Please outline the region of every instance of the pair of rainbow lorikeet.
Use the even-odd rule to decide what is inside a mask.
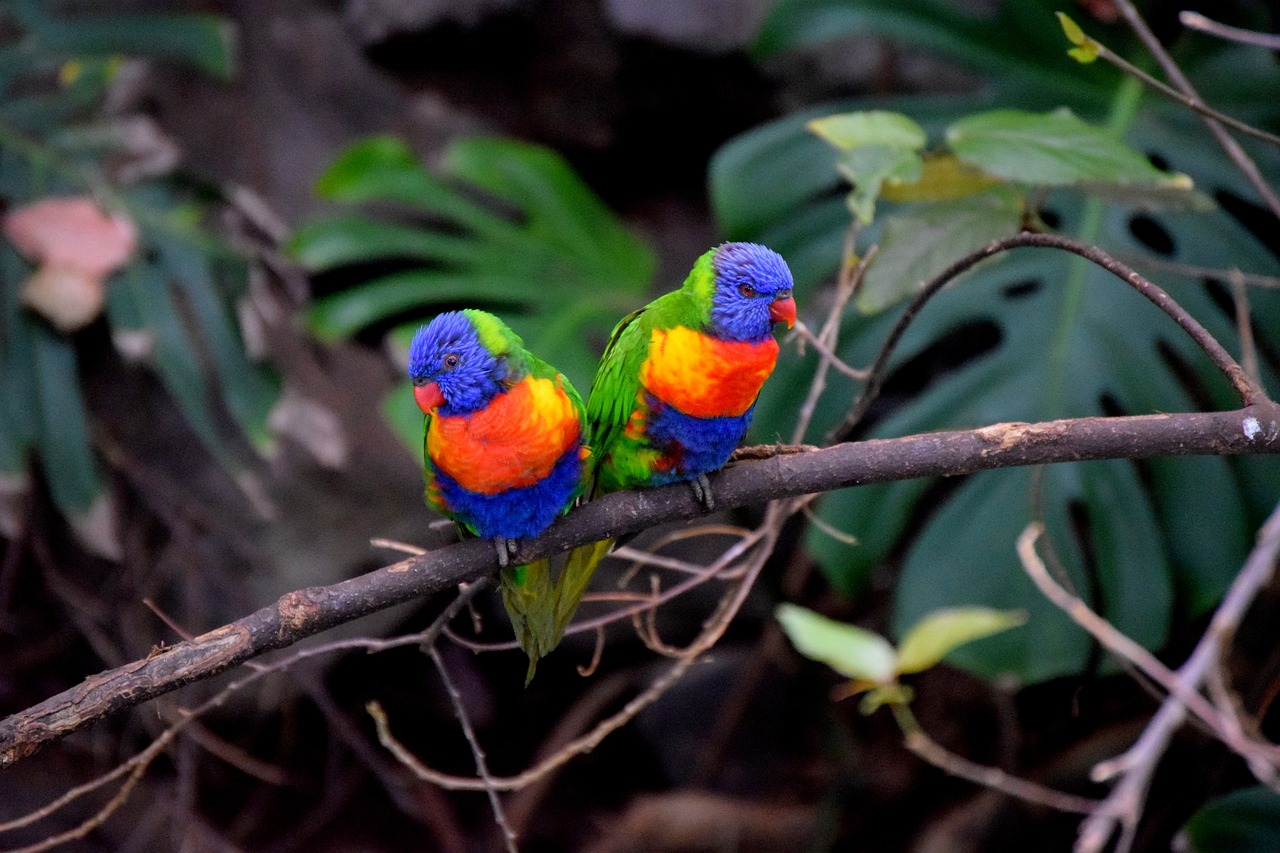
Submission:
[[[777,322],[795,323],[792,274],[779,254],[754,243],[726,243],[700,256],[681,289],[666,294],[624,318],[612,332],[585,404],[564,375],[526,350],[521,339],[495,316],[475,309],[440,314],[416,333],[411,345],[408,368],[417,403],[425,413],[424,458],[427,502],[469,534],[492,540],[498,549],[502,594],[517,637],[530,660],[528,678],[532,678],[538,659],[557,646],[599,561],[612,546],[609,540],[573,550],[556,580],[549,559],[508,568],[516,540],[540,534],[582,497],[687,480],[707,510],[715,506],[706,475],[722,466],[745,435],[759,391],[774,367],[779,347],[772,333]]]

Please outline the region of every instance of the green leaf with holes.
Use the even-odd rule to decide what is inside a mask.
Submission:
[[[1033,681],[1079,671],[1090,659],[1091,639],[1050,606],[1024,576],[1013,547],[1037,506],[1048,521],[1048,540],[1074,586],[1122,630],[1153,648],[1162,644],[1173,621],[1201,614],[1219,598],[1250,547],[1250,530],[1275,501],[1280,468],[1274,458],[1204,458],[1056,465],[1036,475],[1026,471],[986,472],[958,481],[914,481],[861,487],[823,496],[816,509],[824,522],[857,538],[854,547],[811,528],[806,543],[835,587],[853,594],[893,554],[900,568],[893,621],[898,634],[937,608],[972,604],[1029,612],[1028,625],[955,650],[948,659],[986,675],[1008,672]],[[935,297],[907,330],[892,360],[886,395],[864,437],[887,437],[997,423],[1122,413],[1145,414],[1239,405],[1226,382],[1174,322],[1117,278],[1071,255],[1043,249],[1020,249],[987,261]],[[803,301],[835,272],[849,218],[838,216],[836,152],[816,149],[805,126],[819,110],[769,124],[731,142],[712,163],[712,198],[728,236],[773,244],[793,266]],[[1224,209],[1159,209],[1118,195],[1103,200],[1096,242],[1119,257],[1132,258],[1232,352],[1241,350],[1223,282],[1232,267],[1274,277],[1280,266],[1265,244]],[[1137,115],[1125,143],[1190,176],[1207,196],[1249,198],[1252,191],[1193,118],[1154,102]],[[753,434],[759,442],[787,438],[816,360],[783,357],[757,405]],[[911,115],[934,138],[975,112],[977,99],[832,104],[828,115],[862,109],[892,109]],[[837,351],[849,365],[869,365],[897,312],[845,316]],[[860,386],[837,375],[819,405],[807,441],[817,441],[841,419]],[[1280,292],[1256,288],[1250,291],[1255,333],[1265,338],[1264,353],[1280,349]],[[1081,228],[1085,198],[1075,187],[1049,190],[1043,205],[1069,235]],[[880,199],[884,209],[861,241],[910,243],[911,228],[897,235],[885,224],[939,203],[899,204]],[[1260,148],[1258,161],[1265,174],[1280,175],[1280,156]],[[1272,358],[1262,358],[1263,379],[1274,394],[1280,386]],[[1192,266],[1222,269],[1212,288]],[[949,254],[956,259],[973,246],[957,238]],[[1256,69],[1258,84],[1280,77],[1273,69]],[[910,293],[921,276],[908,275],[899,292]]]

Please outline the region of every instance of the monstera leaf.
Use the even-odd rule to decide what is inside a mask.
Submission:
[[[1280,473],[1273,459],[1101,462],[1030,471],[985,472],[958,483],[906,482],[847,490],[823,498],[821,519],[857,538],[852,547],[814,528],[808,543],[834,585],[851,593],[893,552],[903,555],[894,616],[899,630],[938,608],[969,602],[1030,612],[1028,629],[955,651],[954,660],[985,674],[1009,671],[1034,680],[1080,670],[1089,656],[1089,639],[1045,602],[1023,576],[1012,543],[1037,506],[1049,525],[1049,539],[1077,591],[1126,632],[1153,647],[1163,642],[1178,606],[1197,614],[1217,600],[1247,550],[1248,532],[1275,498]],[[1035,421],[1060,417],[1190,410],[1238,405],[1202,354],[1168,318],[1108,273],[1065,253],[1023,248],[977,267],[931,301],[901,341],[878,419],[865,435],[882,437],[1016,420]],[[833,274],[850,216],[840,214],[838,155],[803,130],[820,110],[754,130],[723,148],[712,167],[712,196],[728,236],[773,244],[792,264],[803,295]],[[1122,257],[1276,275],[1276,257],[1243,225],[1223,209],[1161,210],[1152,198],[1086,200],[1087,186],[1047,191],[1046,213],[1065,234],[1078,232],[1092,203],[1097,244]],[[1138,114],[1126,141],[1192,180],[1206,196],[1250,198],[1250,189],[1191,119],[1171,110],[1151,109]],[[1221,284],[1208,285],[1199,273],[1159,269],[1152,276],[1231,350],[1239,347]],[[758,407],[755,436],[764,442],[788,434],[796,398],[814,364],[809,360],[784,360]],[[985,103],[978,99],[858,103],[858,109],[895,109],[911,116],[935,139]],[[852,365],[869,364],[894,316],[846,316],[839,353]],[[859,389],[842,377],[833,381],[815,417],[811,441],[838,422]],[[1280,293],[1252,291],[1255,328],[1272,349],[1280,322]],[[895,238],[889,223],[926,207],[885,204],[877,224],[864,231],[864,244],[888,239],[911,240],[911,229]],[[915,237],[938,255],[949,238],[944,219]],[[953,260],[973,248],[961,241],[952,245]],[[872,309],[887,306],[913,288],[904,287]],[[1272,155],[1262,165],[1274,178],[1280,165]],[[1275,389],[1274,364],[1264,378]]]
[[[404,269],[366,281],[318,301],[311,315],[312,328],[323,337],[344,337],[379,322],[419,313],[424,322],[432,313],[454,307],[486,307],[501,313],[530,349],[558,367],[585,393],[593,375],[595,359],[613,323],[640,303],[656,264],[651,251],[631,234],[558,155],[542,147],[504,139],[474,138],[455,142],[445,157],[442,178],[426,170],[403,143],[386,136],[359,142],[339,158],[317,184],[322,197],[348,205],[383,204],[378,211],[367,208],[315,220],[301,227],[292,241],[292,253],[313,271],[324,271],[373,262],[396,262]],[[389,401],[388,410],[411,445],[420,444],[421,420],[408,398],[407,380]],[[416,322],[393,332],[392,342],[405,350]]]

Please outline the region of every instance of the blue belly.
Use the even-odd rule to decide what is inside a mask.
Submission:
[[[492,495],[485,495],[467,490],[442,470],[432,465],[434,483],[451,516],[481,538],[524,538],[539,535],[566,509],[583,489],[582,468],[579,447],[575,444],[560,457],[553,468],[543,480],[529,486],[511,489]]]
[[[646,395],[649,411],[646,434],[650,446],[675,463],[670,470],[653,472],[651,483],[655,485],[693,479],[702,474],[717,470],[723,466],[745,436],[749,426],[754,406],[739,416],[700,418],[685,414],[659,401],[651,395]]]

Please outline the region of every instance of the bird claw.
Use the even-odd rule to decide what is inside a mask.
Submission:
[[[500,568],[507,568],[518,547],[518,540],[501,537],[496,537],[493,541],[496,550]]]
[[[696,478],[689,481],[691,487],[696,498],[708,513],[715,510],[715,502],[709,481],[706,474],[701,474]]]

